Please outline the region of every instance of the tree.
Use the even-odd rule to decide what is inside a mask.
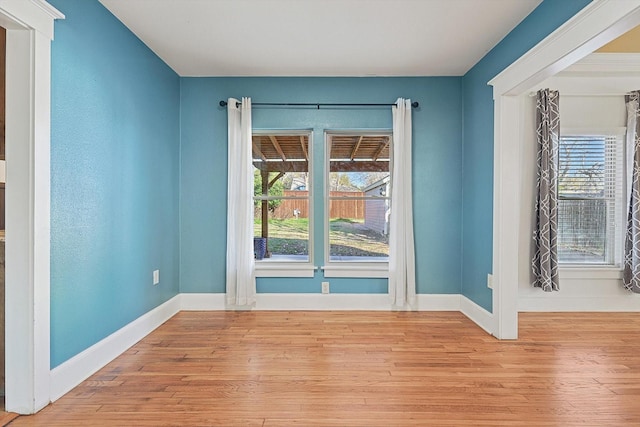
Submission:
[[[351,177],[349,172],[331,172],[329,177],[330,191],[339,191],[348,192],[359,191],[359,187],[352,182]]]
[[[261,172],[257,168],[254,172],[254,196],[262,196],[262,181]],[[284,190],[282,179],[278,179],[271,187],[268,192],[270,196],[283,196]],[[272,212],[283,202],[280,198],[276,200],[269,200],[268,205],[268,209]],[[276,172],[269,172],[269,182],[278,175]],[[259,200],[254,200],[254,205],[257,206],[262,202]]]
[[[363,189],[386,178],[390,176],[390,172],[366,172],[362,173],[362,177],[361,179],[363,183],[361,187]]]

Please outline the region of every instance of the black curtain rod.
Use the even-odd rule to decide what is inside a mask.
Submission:
[[[382,103],[252,103],[252,106],[273,106],[296,107],[317,107],[318,110],[321,107],[388,107],[396,105],[395,103],[390,104]],[[222,100],[218,103],[222,108],[228,105],[227,101]],[[415,101],[410,105],[414,108],[419,107],[419,103]],[[242,106],[241,102],[237,102],[236,107]]]

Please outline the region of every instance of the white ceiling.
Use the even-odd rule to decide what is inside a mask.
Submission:
[[[182,76],[457,76],[465,73],[541,2],[541,0],[99,0],[108,9],[173,69]]]

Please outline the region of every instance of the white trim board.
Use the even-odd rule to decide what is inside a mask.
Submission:
[[[566,296],[551,295],[537,297],[533,296],[519,297],[519,312],[640,312],[640,295],[614,296]]]
[[[493,331],[495,330],[494,319],[493,314],[489,312],[468,298],[460,294],[460,311],[467,317],[489,334],[493,335]]]
[[[93,374],[98,371],[180,311],[180,294],[171,299],[133,321],[55,368],[51,372],[51,401],[55,401],[71,390]]]
[[[225,310],[226,298],[226,293],[179,293],[180,303],[180,309],[184,311],[221,311]]]
[[[558,73],[587,56],[597,49],[635,27],[640,23],[640,0],[593,0],[592,2],[491,80],[488,84],[494,87],[494,100],[497,96],[512,95],[520,95],[541,81]]]
[[[608,75],[615,74],[635,74],[640,73],[640,53],[592,53],[564,70],[558,73],[559,76],[582,74],[595,74],[604,73]]]
[[[256,298],[256,303],[254,307],[241,307],[245,309],[262,310],[266,311],[275,310],[297,311],[306,310],[320,310],[355,311],[359,310],[374,311],[386,311],[404,309],[391,306],[388,294],[346,294],[336,293],[330,294],[306,293],[257,293]],[[181,309],[187,311],[226,310],[225,294],[221,293],[210,294],[204,293],[180,293],[181,303]],[[418,294],[416,304],[411,308],[420,311],[460,311],[460,294]]]
[[[0,5],[0,24],[7,29],[6,50],[7,54],[6,85],[6,156],[7,160],[6,179],[6,304],[6,384],[6,410],[23,414],[35,413],[50,402],[50,113],[50,64],[50,55],[55,19],[63,19],[63,15],[43,0],[1,0]]]

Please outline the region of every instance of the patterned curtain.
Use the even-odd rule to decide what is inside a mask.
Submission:
[[[640,135],[639,105],[640,91],[635,91],[625,96],[627,111],[627,161],[629,178],[627,188],[628,215],[624,254],[623,279],[623,286],[628,290],[640,294]]]
[[[538,145],[537,170],[536,225],[534,236],[535,249],[532,268],[535,279],[533,285],[547,292],[559,290],[557,246],[557,161],[558,155],[560,122],[559,117],[559,92],[545,89],[537,92],[536,121],[537,139]]]

